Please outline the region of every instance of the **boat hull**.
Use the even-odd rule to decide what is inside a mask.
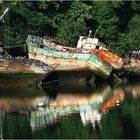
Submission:
[[[115,69],[121,69],[123,65],[123,59],[117,55],[109,51],[104,48],[105,49],[101,48],[103,49],[99,48],[101,49],[92,49],[97,47],[89,48],[91,47],[91,44],[90,43],[93,43],[94,41],[94,39],[90,38],[91,39],[90,41],[92,42],[88,42],[88,39],[86,38],[87,45],[90,46],[90,47],[86,47],[88,46],[84,45],[85,48],[75,48],[69,47],[63,44],[58,42],[55,40],[49,39],[51,40],[45,40],[44,38],[43,42],[44,40],[44,44],[46,44],[46,45],[51,47],[49,48],[54,48],[56,50],[60,50],[64,52],[64,51],[68,50],[70,52],[77,52],[82,53],[84,52],[98,55],[101,59],[108,63]],[[95,45],[95,44],[92,44],[92,45],[96,46]],[[84,39],[83,37],[82,42]]]
[[[126,72],[130,75],[139,75],[140,77],[140,60],[138,59],[132,59],[134,58],[130,59],[130,63],[129,64],[125,64],[123,67]]]
[[[77,59],[67,59],[59,57],[52,57],[40,55],[36,55],[33,53],[29,53],[28,57],[29,55],[29,59],[30,58],[42,61],[42,62],[47,63],[49,66],[54,67],[52,66],[57,65],[57,68],[56,66],[55,71],[73,71],[86,70],[87,68],[86,61],[82,61],[81,59],[81,61]]]
[[[75,71],[86,70],[90,70],[94,73],[103,78],[105,78],[109,77],[111,72],[112,72],[112,67],[108,64],[104,62],[98,57],[95,55],[91,57],[88,61],[75,59],[71,59],[57,58],[41,56],[34,55],[29,53],[29,58],[36,59],[42,61],[46,63],[50,66],[52,66],[57,63],[58,65],[55,69],[55,71]],[[98,58],[99,62],[96,61]]]
[[[88,61],[87,66],[88,64],[88,67],[92,70],[99,76],[105,78],[109,77],[109,76],[112,71],[112,66],[111,68],[110,64],[107,63],[102,60],[97,56],[96,55],[92,55]]]
[[[81,70],[85,69],[86,70],[91,69],[94,73],[99,75],[100,76],[104,78],[106,78],[111,74],[112,70],[112,66],[102,60],[96,55],[89,53],[83,53],[77,52],[61,51],[55,50],[55,49],[48,46],[46,46],[43,44],[37,44],[36,42],[28,41],[27,42],[29,58],[36,59],[44,62],[50,65],[58,64],[58,66],[54,69],[57,71],[64,71],[69,70],[67,71],[77,70]],[[95,58],[96,60],[100,61],[100,63],[96,61],[92,61],[91,58]]]
[[[0,59],[0,86],[4,86],[7,85],[11,86],[12,85],[32,85],[36,84],[41,80],[42,80],[49,74],[54,70],[46,64],[42,62],[37,60],[20,57],[21,58],[6,57],[1,56]]]

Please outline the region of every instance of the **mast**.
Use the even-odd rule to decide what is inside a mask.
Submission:
[[[1,14],[0,19],[4,24],[4,18],[3,20],[4,15],[8,12],[9,8],[10,7],[6,8],[2,15]]]
[[[7,7],[4,11],[2,15],[0,17],[0,22],[1,20],[4,24],[4,16],[8,13],[9,9],[9,7]],[[10,40],[8,39],[6,39],[10,36],[6,37],[8,36],[6,34],[9,33],[9,28],[6,29],[6,24],[4,28],[5,28],[5,35],[4,34],[5,38],[5,47],[6,45],[6,40]],[[9,26],[9,18],[8,20],[8,28]],[[0,1],[1,3],[1,0]]]
[[[98,27],[95,32],[94,37],[95,38],[98,31]]]

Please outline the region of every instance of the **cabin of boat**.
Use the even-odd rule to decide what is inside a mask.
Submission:
[[[122,58],[115,54],[109,51],[103,43],[98,40],[100,39],[93,37],[95,38],[91,38],[90,36],[80,36],[78,41],[77,48],[81,49],[81,48],[85,49],[89,51],[93,54],[95,54],[99,56],[100,58],[106,62],[107,62],[112,65],[113,68],[116,69],[121,69],[123,65],[124,62]]]

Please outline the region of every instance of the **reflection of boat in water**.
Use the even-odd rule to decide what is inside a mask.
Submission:
[[[27,135],[25,134],[29,132],[28,126],[30,127],[29,116],[30,118],[30,111],[35,109],[38,108],[42,102],[47,105],[52,99],[53,98],[48,95],[46,95],[46,92],[41,89],[33,87],[21,86],[22,87],[1,87],[0,90],[1,91],[0,94],[0,132],[1,140],[3,136],[4,137],[8,138],[9,135],[12,134],[13,131],[17,132],[16,135],[19,134],[21,136]],[[18,120],[20,119],[21,121]],[[27,125],[28,123],[29,125]],[[23,128],[25,127],[25,129]],[[11,130],[12,128],[12,132]],[[10,136],[9,138],[11,138]],[[14,138],[13,136],[12,138]],[[27,138],[29,138],[28,136]],[[23,130],[24,129],[24,132]],[[19,137],[18,138],[19,140]]]
[[[5,96],[4,94],[1,94],[1,100],[0,100],[0,103],[5,102],[5,104],[7,104],[7,106],[5,105],[5,111],[6,111],[6,106],[8,109],[7,109],[8,112],[12,111],[11,113],[6,113],[5,115],[9,116],[8,115],[14,116],[14,119],[11,118],[13,125],[12,127],[15,127],[15,123],[16,120],[15,117],[19,117],[19,115],[22,115],[22,118],[24,114],[24,117],[26,117],[27,120],[30,128],[32,129],[33,132],[31,132],[35,134],[37,130],[37,131],[42,129],[50,128],[52,124],[53,126],[59,126],[59,125],[56,125],[60,123],[61,124],[61,121],[64,123],[64,121],[68,122],[65,119],[70,119],[72,122],[71,117],[73,119],[72,114],[76,115],[79,120],[78,121],[80,123],[80,121],[79,121],[81,117],[81,120],[84,126],[91,125],[96,129],[97,127],[100,128],[101,127],[103,128],[103,124],[101,124],[102,121],[104,121],[104,117],[102,116],[107,115],[107,111],[108,113],[111,113],[112,110],[110,110],[120,104],[120,106],[119,107],[123,107],[123,104],[121,105],[121,102],[124,101],[125,98],[125,94],[124,91],[126,91],[126,89],[124,87],[118,87],[114,89],[113,91],[110,86],[102,86],[103,87],[97,88],[97,90],[89,90],[87,94],[86,89],[83,88],[83,86],[82,86],[82,89],[78,91],[78,90],[74,91],[75,89],[78,89],[76,87],[74,87],[74,90],[73,87],[71,87],[73,90],[70,90],[66,88],[64,90],[63,87],[59,89],[57,89],[54,93],[56,94],[55,96],[55,98],[53,98],[53,101],[51,97],[49,97],[49,93],[48,96],[44,95],[44,94],[38,95],[39,92],[37,91],[34,92],[34,90],[31,92],[31,90],[29,90],[31,94],[32,93],[31,97],[30,96],[28,102],[26,103],[27,100],[22,100],[25,101],[24,104],[23,103],[21,103],[22,105],[20,105],[18,106],[20,99],[26,99],[26,96],[23,96],[24,95],[24,90],[23,90],[23,94],[18,94],[18,96],[16,96],[14,95],[14,91],[12,95],[10,93],[9,91],[13,91],[9,89],[9,91],[6,92],[9,92],[9,95],[7,95],[7,97],[4,98],[3,96]],[[14,103],[12,101],[13,98],[11,98],[11,102],[8,96],[11,96],[18,100]],[[12,114],[12,112],[18,112],[18,115],[15,116]],[[6,116],[2,119],[7,122],[8,120],[6,120]],[[1,107],[1,110],[4,111],[4,107],[3,108]],[[9,99],[10,102],[8,102],[6,99]],[[49,91],[48,89],[45,89],[45,91]],[[52,92],[50,92],[50,96],[52,95]],[[33,94],[37,93],[37,95],[35,96]],[[27,93],[28,97],[30,94]],[[69,124],[71,124],[71,122],[69,121]],[[18,123],[16,124],[18,128]],[[79,88],[80,88],[80,85],[79,85]],[[1,90],[4,93],[3,90]],[[55,89],[52,89],[52,91]],[[17,92],[20,92],[20,91],[17,91]],[[110,111],[108,112],[109,109]],[[84,91],[83,93],[82,91]],[[34,96],[32,97],[32,95]]]
[[[30,87],[30,88],[22,86],[23,87],[14,88],[16,87],[1,87],[0,100],[0,108],[1,110],[5,110],[10,112],[11,111],[20,111],[25,110],[23,111],[34,109],[36,109],[42,102],[47,105],[51,99],[51,97],[45,94],[47,93],[41,89],[39,89],[34,87]]]
[[[111,97],[108,98],[107,101],[102,104],[101,109],[103,111],[109,110],[110,109],[120,104],[120,102],[122,102],[123,101],[125,97],[125,93],[123,89],[121,88],[117,88],[115,89],[114,90],[114,91]]]
[[[93,110],[89,111],[86,111],[80,112],[81,120],[84,126],[85,126],[90,123],[92,124],[92,125],[94,129],[96,125],[99,125],[100,127],[100,125],[102,114],[99,110]]]
[[[101,115],[99,111],[100,109],[101,104],[109,97],[107,96],[111,96],[112,92],[111,88],[109,86],[105,86],[98,90],[91,93],[85,94],[75,93],[77,94],[70,93],[67,91],[69,93],[58,93],[56,99],[48,104],[48,107],[37,109],[39,110],[33,111],[31,113],[31,125],[32,129],[37,129],[35,128],[40,127],[46,124],[53,124],[60,120],[63,117],[72,113],[80,113],[81,119],[85,125],[85,123],[83,117],[83,112],[88,114],[88,112],[94,112],[95,114],[96,110]],[[96,116],[91,117],[93,118],[84,118],[86,119],[90,119],[92,123],[95,123],[96,119]],[[94,124],[93,125],[94,127]]]
[[[61,91],[62,92],[58,94],[54,102],[52,102],[49,104],[49,108],[54,108],[52,107],[58,108],[62,108],[66,106],[72,106],[70,107],[74,106],[87,105],[91,105],[97,102],[98,103],[103,102],[101,101],[105,100],[106,96],[109,96],[111,92],[111,88],[109,86],[105,86],[98,90],[90,92],[85,94],[86,93],[80,94],[82,93],[78,92],[75,94],[73,92],[69,91],[65,92],[65,93]]]
[[[98,57],[97,55],[86,52],[84,49],[81,49],[81,51],[79,51],[72,49],[68,48],[64,51],[60,50],[58,50],[44,43],[43,44],[43,39],[35,36],[30,36],[32,35],[28,36],[26,43],[27,42],[29,58],[40,60],[50,65],[59,64],[57,68],[54,70],[58,71],[84,70],[88,70],[88,69],[92,71],[96,74],[102,77],[107,78],[110,74],[112,71],[112,67],[107,63]]]
[[[11,56],[5,51],[1,48],[0,49],[0,86],[4,86],[6,85],[10,86],[15,85],[31,85],[40,80],[44,79],[47,75],[53,71],[53,69],[51,68],[46,64],[40,61],[26,58],[14,58]]]
[[[101,106],[101,110],[104,111],[111,110],[109,109],[116,107],[114,106],[119,106],[121,102],[123,102],[125,98],[126,94],[128,98],[129,97],[133,97],[136,98],[140,97],[140,81],[137,80],[137,82],[135,81],[128,81],[130,82],[125,85],[114,89],[113,92],[112,96],[109,97]]]
[[[125,89],[126,93],[130,94],[134,97],[136,97],[134,98],[140,97],[140,82],[136,81],[138,82],[134,81],[128,84],[126,84]]]

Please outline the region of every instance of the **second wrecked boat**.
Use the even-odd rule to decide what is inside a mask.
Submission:
[[[7,53],[3,48],[0,48],[0,86],[4,86],[6,85],[10,86],[15,85],[34,85],[38,84],[38,82],[44,79],[47,75],[53,71],[53,69],[46,64],[40,61],[32,59],[24,58],[14,58]]]
[[[128,52],[128,56],[126,58],[124,62],[124,67],[123,65],[124,70],[128,73],[127,74],[131,75],[135,75],[140,76],[140,51],[138,50],[139,51]]]

